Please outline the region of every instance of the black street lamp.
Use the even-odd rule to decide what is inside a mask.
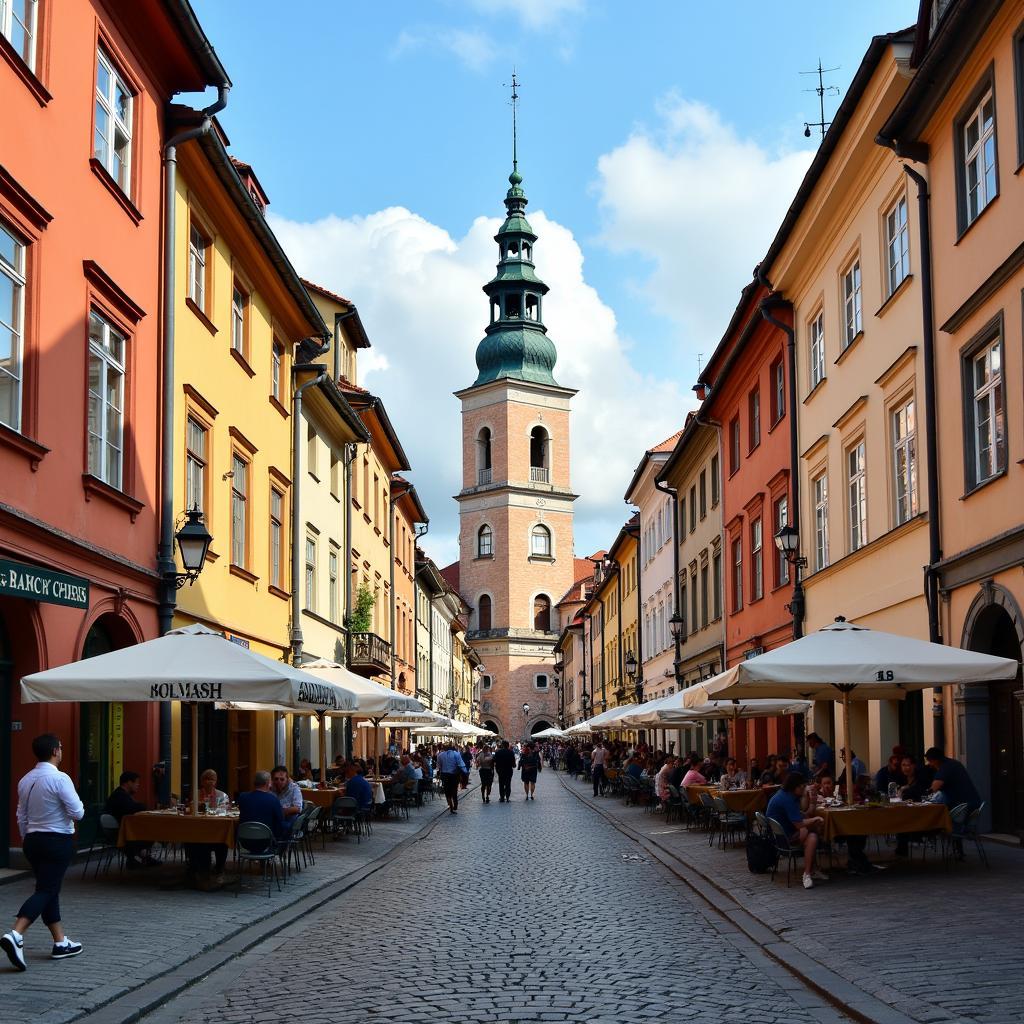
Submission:
[[[185,522],[175,536],[185,573],[171,573],[167,575],[167,582],[173,582],[174,588],[179,589],[187,583],[192,586],[202,570],[213,538],[204,525],[202,512],[194,508],[185,513]]]
[[[635,700],[637,704],[643,703],[643,681],[642,676],[638,677],[638,662],[634,653],[631,648],[625,655],[624,664],[626,673],[634,687]]]
[[[793,617],[793,630],[794,640],[803,636],[804,600],[804,593],[801,570],[807,566],[807,559],[799,554],[800,537],[796,527],[786,522],[774,536],[776,547],[793,569],[793,589],[792,600],[786,607]]]

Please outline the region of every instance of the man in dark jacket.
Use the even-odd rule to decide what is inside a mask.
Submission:
[[[271,776],[269,771],[262,770],[255,772],[253,790],[239,794],[238,804],[239,810],[239,823],[258,822],[267,825],[276,839],[284,839],[287,835],[288,829],[278,797],[270,791]]]
[[[146,805],[134,799],[140,787],[140,774],[133,771],[126,771],[121,773],[118,786],[107,799],[103,812],[112,815],[120,823],[123,817],[146,810]],[[128,869],[158,865],[159,861],[150,855],[151,843],[131,841],[125,843],[125,852]]]
[[[509,802],[511,795],[511,782],[515,767],[515,756],[506,739],[494,756],[494,768],[498,778],[499,792],[499,802]]]

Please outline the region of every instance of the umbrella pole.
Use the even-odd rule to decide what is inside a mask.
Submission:
[[[850,731],[850,720],[849,691],[843,693],[843,705],[845,758],[847,782],[847,806],[853,805],[854,785],[855,781],[852,764],[852,743]]]
[[[325,728],[325,712],[317,711],[320,768],[321,780],[321,787],[326,789],[327,773],[327,750]]]
[[[191,794],[192,814],[196,815],[198,811],[198,790],[199,770],[198,765],[199,703],[192,703],[191,726]]]

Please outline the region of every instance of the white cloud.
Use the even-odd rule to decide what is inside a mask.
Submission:
[[[769,151],[751,139],[741,138],[711,107],[671,94],[658,105],[660,129],[637,128],[626,142],[599,158],[598,198],[605,220],[601,241],[614,251],[640,254],[653,262],[653,270],[638,284],[656,310],[679,323],[687,347],[711,354],[756,263],[762,258],[813,155],[809,150]]]
[[[472,384],[476,375],[475,350],[487,321],[487,305],[481,287],[493,273],[497,255],[493,238],[500,221],[480,216],[460,240],[403,207],[396,207],[348,220],[333,216],[311,223],[298,223],[270,215],[274,229],[302,275],[354,298],[374,347],[360,356],[360,382],[381,395],[414,467],[412,475],[433,523],[425,546],[442,565],[457,558],[458,511],[452,497],[461,487],[461,406],[451,392]],[[690,398],[666,374],[656,379],[640,375],[630,363],[613,312],[585,280],[582,251],[570,231],[537,211],[530,219],[540,238],[537,249],[538,271],[551,287],[544,318],[560,355],[555,374],[560,384],[581,389],[573,404],[573,488],[582,495],[577,505],[577,555],[608,546],[628,514],[621,497],[642,451],[679,428]]]
[[[528,28],[535,30],[547,28],[568,15],[582,14],[585,6],[584,0],[470,0],[473,7],[481,12],[504,17],[511,14],[519,18],[522,24]]]
[[[396,57],[428,47],[439,47],[453,55],[470,70],[477,72],[484,70],[494,59],[496,51],[493,41],[486,33],[478,30],[447,28],[420,28],[403,30],[399,35],[392,49],[392,57]]]

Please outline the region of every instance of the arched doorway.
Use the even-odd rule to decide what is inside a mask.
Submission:
[[[532,725],[530,731],[531,736],[537,733],[551,728],[551,723],[546,720],[541,719]]]
[[[1020,666],[1014,679],[992,683],[988,688],[988,716],[991,783],[991,810],[993,831],[1012,835],[1024,833],[1024,729],[1022,725],[1022,708],[1015,695],[1023,686]],[[1013,618],[1004,604],[1006,598],[1013,599],[999,588],[1003,600],[992,600],[975,610],[968,623],[970,630],[967,646],[972,650],[1021,661],[1022,641]]]
[[[495,733],[499,736],[501,736],[501,730],[498,724],[493,719],[488,719],[483,722],[483,727]]]

